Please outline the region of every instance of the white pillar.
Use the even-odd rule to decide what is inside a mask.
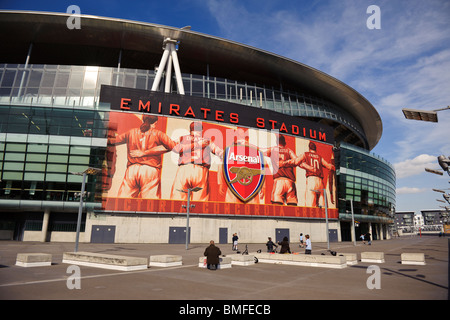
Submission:
[[[152,86],[151,91],[155,91],[158,89],[162,75],[162,74],[168,58],[169,56],[170,50],[168,46],[166,46],[161,60],[158,68],[157,75],[156,73],[155,79]]]
[[[171,45],[171,53],[173,61],[174,68],[176,76],[178,90],[179,92],[179,94],[183,95],[185,94],[184,87],[182,80],[181,72],[178,59],[177,54],[175,47],[175,46],[172,42]]]
[[[166,68],[166,76],[165,87],[164,92],[169,93],[171,92],[172,63],[175,72],[178,90],[179,94],[183,95],[185,94],[184,87],[182,80],[181,72],[176,49],[175,44],[177,41],[169,38],[165,38],[163,43],[164,45],[164,52],[159,65],[155,79],[152,86],[151,91],[156,91],[158,90],[164,69]]]
[[[166,93],[170,93],[171,91],[171,87],[172,69],[172,64],[173,58],[172,60],[172,55],[169,55],[166,71],[165,78],[165,88],[164,92]]]
[[[47,238],[48,224],[49,223],[50,209],[48,208],[46,208],[44,212],[42,225],[41,238],[41,242],[46,242]]]

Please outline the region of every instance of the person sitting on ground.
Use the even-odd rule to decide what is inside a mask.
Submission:
[[[289,238],[285,237],[282,239],[284,240],[279,243],[281,245],[280,254],[289,253],[291,253],[288,239]]]
[[[208,257],[207,258],[207,268],[210,270],[216,270],[220,261],[218,257],[222,254],[221,253],[220,249],[214,245],[214,241],[212,239],[209,246],[205,249],[204,256]]]

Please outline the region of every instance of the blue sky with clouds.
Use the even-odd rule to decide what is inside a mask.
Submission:
[[[450,104],[450,0],[411,0],[407,1],[395,0],[344,0],[340,1],[326,0],[306,1],[290,0],[179,0],[115,1],[111,0],[83,1],[10,1],[0,0],[0,9],[29,10],[65,12],[69,5],[79,5],[82,14],[86,14],[142,21],[176,27],[191,25],[193,30],[246,44],[290,58],[322,71],[344,82],[359,92],[373,104],[380,114],[383,122],[383,135],[379,143],[372,151],[394,165],[397,173],[397,211],[416,211],[439,208],[440,203],[435,199],[442,199],[442,195],[432,191],[432,188],[445,189],[450,188],[449,175],[440,176],[424,172],[425,167],[439,169],[436,156],[443,154],[450,157],[450,110],[438,112],[439,123],[427,123],[404,119],[401,109],[405,107],[428,110],[443,108]],[[381,11],[381,29],[368,29],[366,23],[371,14],[366,12],[369,5],[377,5]]]

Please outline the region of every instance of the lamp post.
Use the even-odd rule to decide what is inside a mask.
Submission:
[[[354,246],[356,246],[356,236],[355,227],[354,216],[353,203],[353,199],[349,199],[349,200],[342,198],[338,198],[341,200],[346,201],[350,201],[351,208],[352,224],[351,233],[353,241]]]
[[[187,212],[186,231],[186,250],[188,250],[189,234],[189,216],[191,204],[190,206],[190,200],[191,192],[196,192],[203,189],[204,188],[199,187],[195,187],[193,188],[189,188],[186,190],[180,190],[178,189],[176,190],[185,193],[187,193],[187,206],[182,205],[184,206],[181,207],[186,207]]]
[[[327,201],[326,189],[319,189],[315,190],[311,190],[311,191],[316,192],[322,192],[323,190],[324,198],[325,207],[326,221],[326,227],[327,233],[326,231],[327,237],[327,249],[330,250],[329,232],[328,216],[328,212]]]
[[[80,197],[80,201],[78,213],[77,223],[76,234],[75,247],[74,252],[78,252],[79,237],[81,221],[82,214],[83,200],[85,189],[86,176],[89,175],[96,175],[100,173],[102,169],[88,167],[85,171],[81,172],[70,172],[71,174],[78,175],[82,176],[82,185]]]
[[[442,177],[443,173],[443,172],[433,169],[425,168],[425,171],[428,172],[433,173],[439,175],[441,175]]]
[[[421,121],[438,122],[437,113],[437,111],[447,110],[450,109],[450,106],[445,107],[447,108],[438,109],[430,111],[413,109],[403,108],[402,111],[406,119],[416,120]]]

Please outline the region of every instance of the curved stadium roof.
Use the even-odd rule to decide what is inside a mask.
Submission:
[[[81,16],[81,29],[67,29],[66,22],[70,14],[58,13],[15,11],[0,11],[0,63],[25,63],[29,45],[33,42],[33,48],[29,63],[34,64],[91,65],[111,67],[117,67],[120,50],[122,50],[121,67],[152,70],[159,63],[162,53],[162,43],[165,36],[181,41],[179,54],[183,73],[206,74],[205,64],[209,64],[209,75],[241,81],[253,82],[278,87],[282,83],[284,89],[307,92],[330,101],[352,115],[361,125],[365,133],[369,150],[373,149],[381,137],[382,131],[382,121],[377,111],[361,94],[342,82],[318,70],[293,60],[262,50],[235,42],[193,31],[142,22],[86,15]]]

